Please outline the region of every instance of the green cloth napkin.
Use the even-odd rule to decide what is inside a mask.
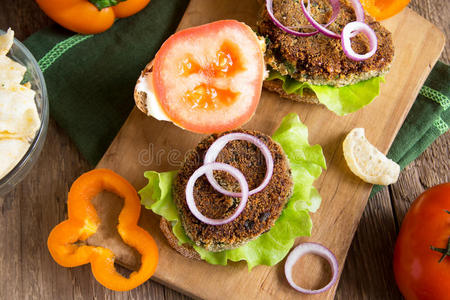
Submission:
[[[65,129],[85,158],[93,165],[99,161],[123,124],[134,105],[133,96],[134,85],[140,72],[152,58],[162,43],[176,28],[188,4],[189,0],[152,0],[146,9],[134,16],[117,21],[112,28],[104,33],[96,35],[75,35],[56,26],[41,31],[28,38],[25,43],[37,59],[44,73],[49,94],[51,115],[61,127]],[[433,141],[447,130],[450,119],[449,111],[450,81],[449,77],[450,71],[449,66],[438,62],[432,71],[399,132],[389,152],[388,156],[404,167],[421,154]]]
[[[387,155],[391,159],[398,163],[402,170],[410,163],[423,153],[428,146],[449,129],[450,119],[450,79],[450,66],[438,61],[432,70],[414,103],[395,139]],[[374,186],[371,193],[371,197],[383,187],[381,186]]]
[[[153,57],[164,41],[175,31],[190,0],[152,0],[144,10],[134,16],[116,21],[112,28],[103,33],[95,35],[76,35],[56,25],[33,34],[24,43],[35,57],[44,73],[50,102],[50,114],[72,139],[82,154],[91,165],[96,165],[109,146],[134,106],[133,91],[140,72]]]

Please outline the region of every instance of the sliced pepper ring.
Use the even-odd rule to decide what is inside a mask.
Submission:
[[[47,244],[51,255],[56,262],[65,267],[74,267],[90,263],[93,274],[97,281],[109,289],[117,291],[128,291],[147,281],[154,274],[158,260],[158,249],[154,240],[148,232],[137,225],[141,207],[138,195],[133,186],[122,177],[110,170],[104,169],[97,169],[81,175],[73,184],[69,192],[68,201],[68,219],[56,226],[50,233]],[[141,255],[141,265],[139,270],[132,273],[129,278],[125,278],[117,272],[114,266],[115,255],[112,251],[103,247],[75,244],[79,241],[84,241],[96,232],[100,224],[100,220],[94,207],[90,200],[103,190],[113,192],[124,199],[124,204],[118,218],[117,230],[123,241],[128,245],[136,249]]]

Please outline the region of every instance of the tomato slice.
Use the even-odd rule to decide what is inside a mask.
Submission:
[[[162,46],[155,58],[153,69],[153,83],[155,95],[164,111],[173,122],[183,128],[197,133],[218,133],[236,128],[247,122],[255,112],[260,98],[265,69],[263,54],[256,35],[246,24],[233,20],[223,20],[184,30],[172,35]]]

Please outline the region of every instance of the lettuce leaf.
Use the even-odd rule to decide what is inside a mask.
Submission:
[[[273,80],[278,79],[283,81],[283,89],[286,93],[303,95],[303,89],[308,88],[314,91],[320,103],[324,104],[328,109],[336,113],[337,115],[342,116],[358,110],[371,102],[375,97],[379,95],[380,89],[380,83],[384,81],[384,77],[376,77],[355,84],[342,87],[335,87],[327,85],[314,85],[307,82],[299,82],[287,75],[281,75],[278,71],[271,70],[269,76],[266,80]]]
[[[312,185],[315,179],[319,177],[326,164],[320,145],[309,146],[308,141],[308,130],[296,114],[289,114],[283,120],[277,131],[273,134],[272,138],[281,145],[289,160],[294,182],[293,193],[282,213],[272,228],[254,240],[238,248],[219,252],[210,252],[194,244],[187,236],[183,230],[178,212],[171,193],[172,185],[178,171],[159,173],[152,171],[145,172],[144,176],[149,180],[149,184],[139,191],[142,204],[147,208],[171,222],[174,235],[178,238],[180,244],[189,243],[200,254],[201,258],[212,264],[226,265],[228,260],[233,261],[246,260],[249,270],[258,265],[274,266],[285,257],[293,245],[296,238],[300,236],[310,236],[312,224],[309,212],[315,212],[320,205],[321,198],[318,192]]]

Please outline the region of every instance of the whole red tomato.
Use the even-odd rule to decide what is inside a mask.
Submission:
[[[405,217],[397,239],[394,254],[394,271],[397,284],[404,297],[408,300],[415,299],[429,299],[438,300],[450,299],[450,255],[450,245],[450,182],[433,187],[421,194],[413,203]]]

